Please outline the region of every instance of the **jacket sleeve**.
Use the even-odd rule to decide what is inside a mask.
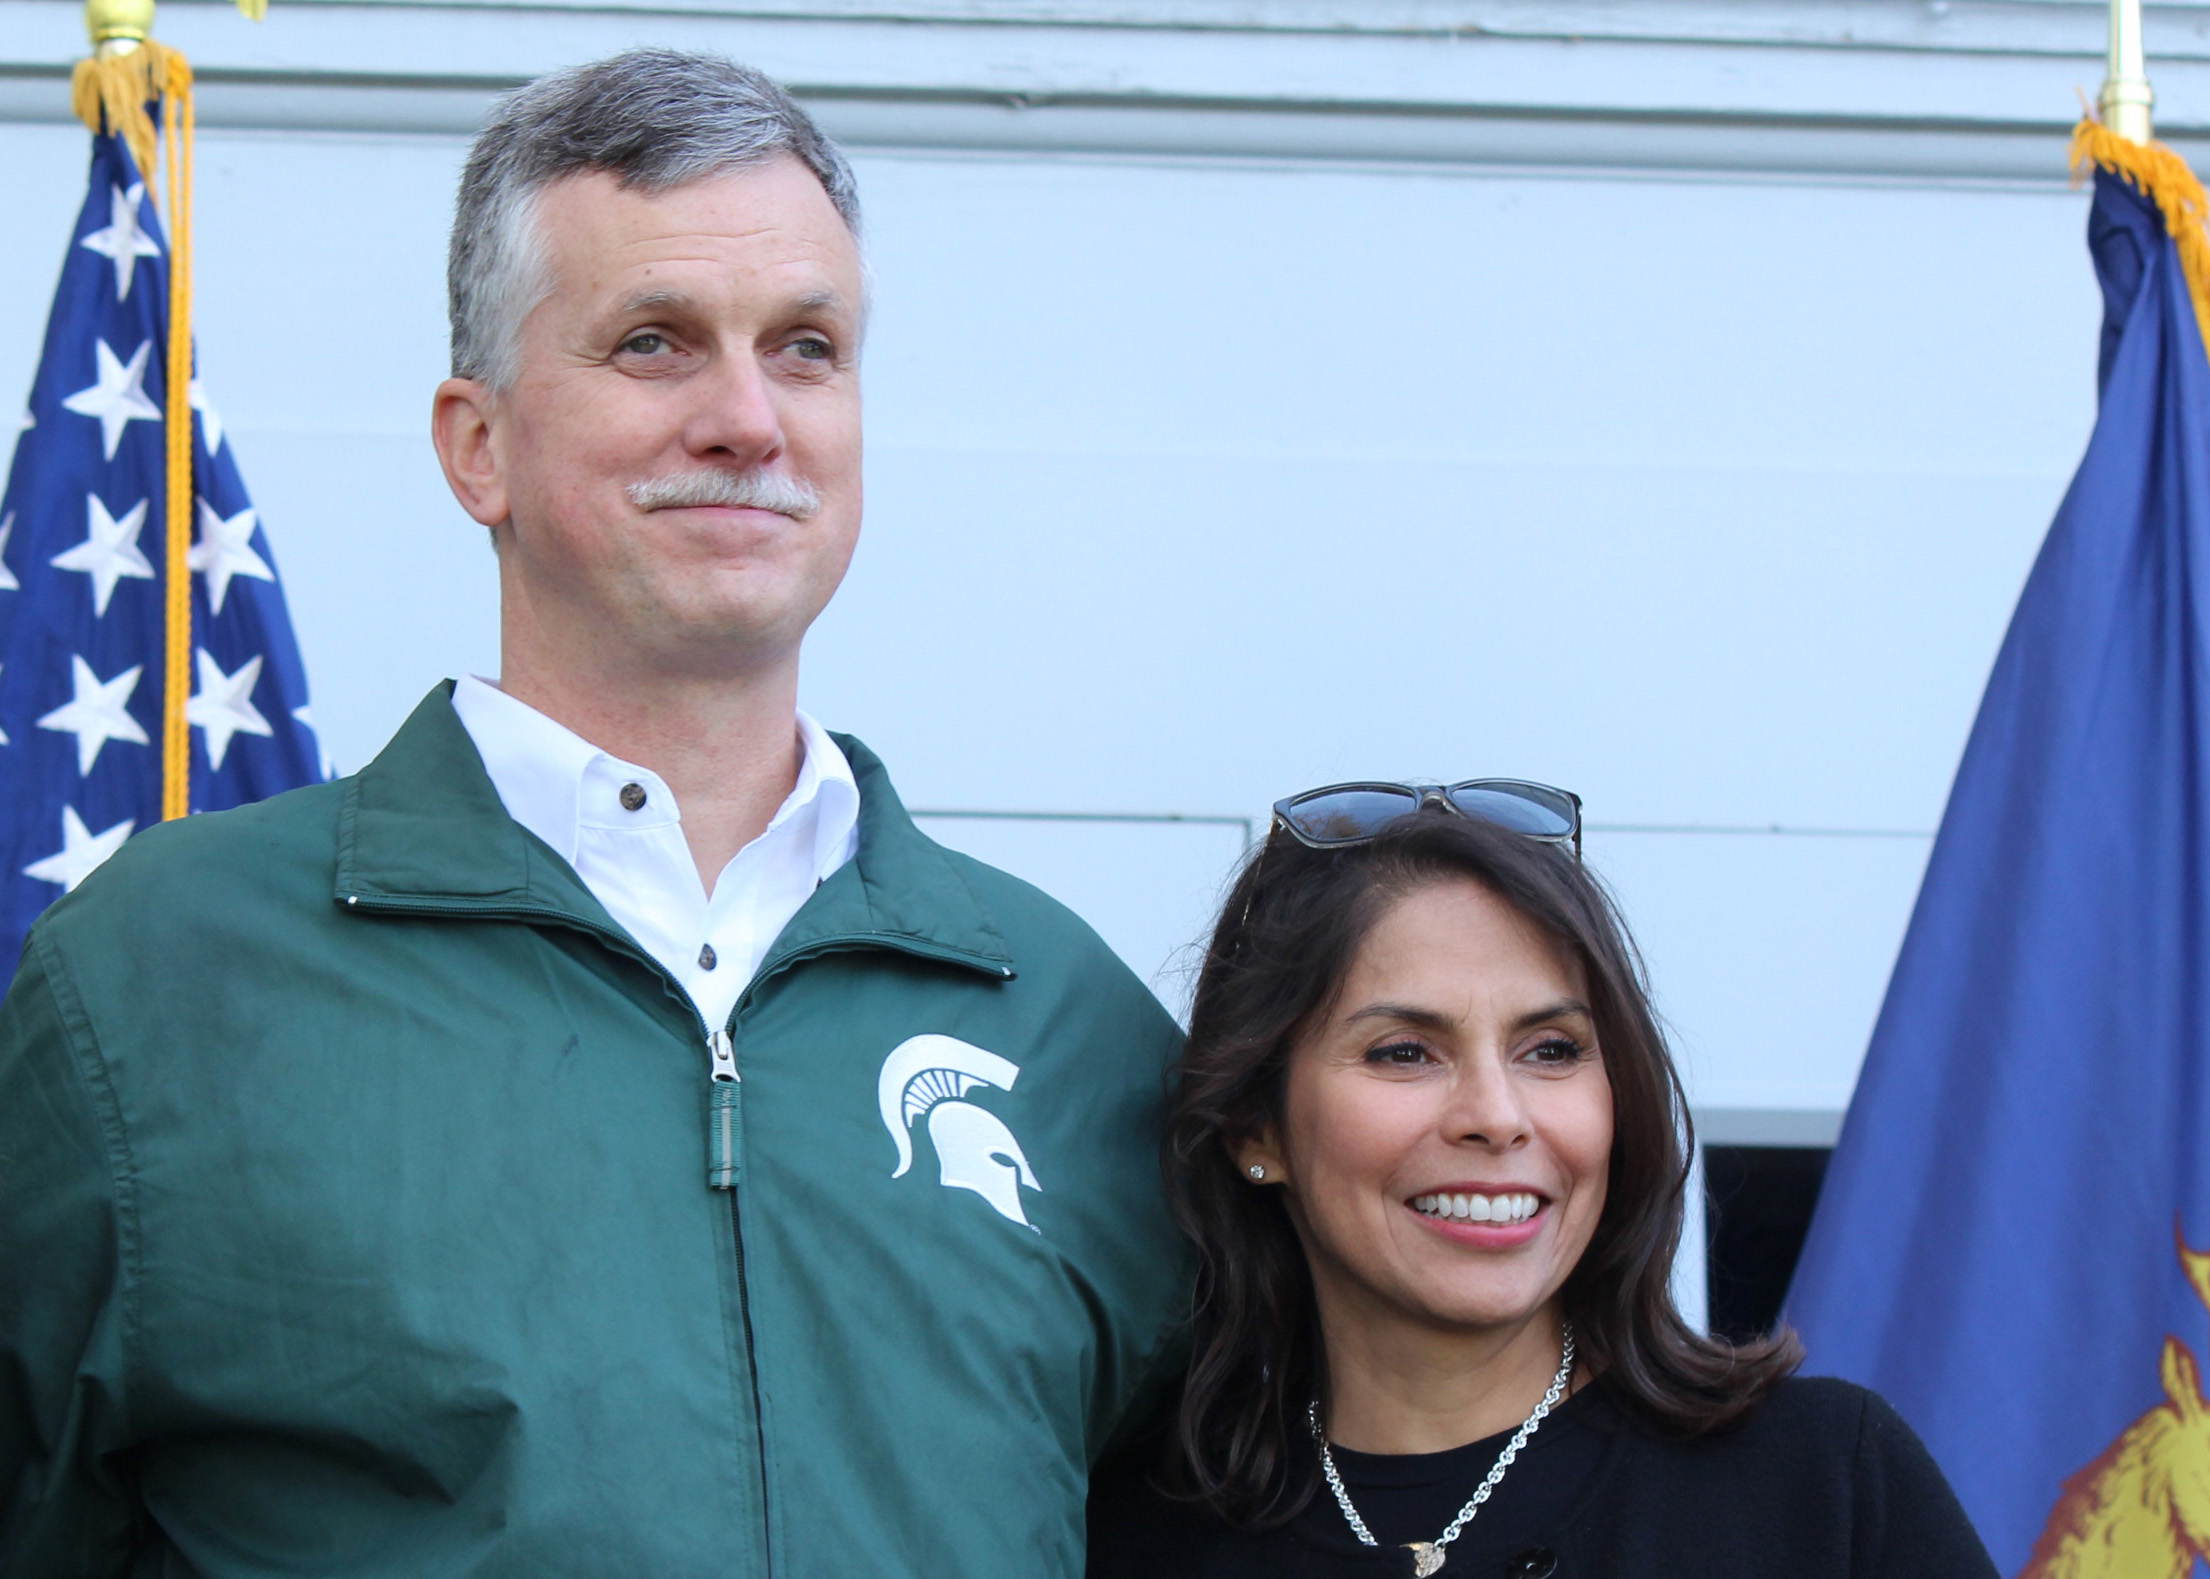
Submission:
[[[128,1443],[123,1418],[128,1235],[120,1119],[102,1068],[90,1049],[90,1029],[36,930],[0,1011],[0,1574],[74,1579],[125,1573],[137,1517],[121,1467]]]
[[[1865,1392],[1859,1423],[1853,1476],[1855,1491],[1852,1574],[1868,1579],[1999,1579],[1993,1562],[1936,1461],[1902,1417],[1876,1393]]]

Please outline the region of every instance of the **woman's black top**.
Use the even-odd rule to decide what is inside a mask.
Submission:
[[[1446,1551],[1443,1579],[1915,1579],[1995,1579],[1995,1568],[1939,1469],[1909,1427],[1877,1394],[1832,1379],[1792,1379],[1731,1430],[1690,1439],[1668,1436],[1611,1398],[1601,1382],[1584,1388],[1546,1419],[1477,1515]],[[1374,1579],[1413,1573],[1409,1542],[1435,1540],[1486,1475],[1511,1433],[1444,1453],[1380,1457],[1336,1449],[1337,1469],[1379,1548],[1361,1546],[1325,1484],[1297,1518],[1272,1531],[1237,1532],[1200,1508],[1167,1498],[1142,1471],[1100,1475],[1090,1503],[1090,1579]]]

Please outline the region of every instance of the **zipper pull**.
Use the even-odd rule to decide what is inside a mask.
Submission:
[[[738,1152],[741,1109],[741,1084],[732,1041],[725,1031],[714,1031],[707,1042],[710,1060],[709,1156],[708,1183],[712,1189],[735,1189],[739,1171]]]

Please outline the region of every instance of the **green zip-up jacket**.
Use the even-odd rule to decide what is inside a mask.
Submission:
[[[12,1575],[487,1575],[699,1579],[1049,1579],[1081,1572],[1086,1473],[1161,1354],[1186,1285],[1158,1183],[1156,1123],[1175,1025],[1089,929],[1035,889],[928,841],[904,813],[877,758],[841,737],[862,791],[858,855],[821,886],[778,939],[726,1026],[711,1028],[558,856],[508,817],[443,689],[435,690],[378,758],[354,778],[147,830],[37,924],[0,1016],[0,1569]]]

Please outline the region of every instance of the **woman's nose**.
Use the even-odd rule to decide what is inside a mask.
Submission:
[[[1531,1123],[1518,1084],[1499,1061],[1483,1058],[1462,1067],[1445,1120],[1451,1139],[1503,1150],[1525,1143],[1531,1134]]]

